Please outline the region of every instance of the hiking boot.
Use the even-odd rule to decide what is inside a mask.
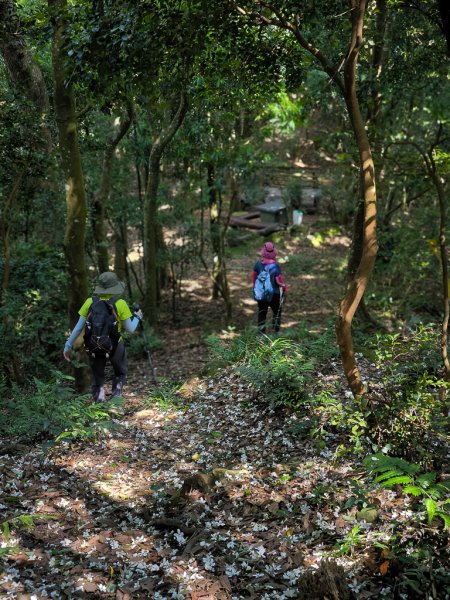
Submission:
[[[116,383],[115,383],[111,394],[111,398],[118,397],[122,397],[123,384],[124,383],[120,381]]]
[[[93,397],[93,399],[94,403],[100,403],[105,402],[105,390],[103,386],[101,386],[98,390],[94,392]]]

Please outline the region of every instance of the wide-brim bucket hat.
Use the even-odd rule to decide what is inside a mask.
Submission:
[[[103,295],[121,295],[125,289],[125,284],[119,280],[118,276],[113,272],[103,272],[99,277],[95,288],[93,292],[94,294]]]

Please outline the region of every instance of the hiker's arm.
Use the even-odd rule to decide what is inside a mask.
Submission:
[[[258,275],[258,273],[254,270],[252,273],[252,284],[254,287],[256,279]]]
[[[126,332],[131,333],[133,333],[137,328],[141,320],[141,318],[138,313],[137,315],[136,313],[130,318],[126,319],[122,322],[122,326]]]
[[[75,341],[82,332],[85,325],[86,318],[81,316],[80,317],[73,330],[70,336],[67,340],[65,344],[63,353],[66,360],[70,360],[70,352],[73,347]]]
[[[287,286],[284,282],[282,278],[281,274],[276,277],[276,282],[278,285],[278,286],[282,288],[284,293],[286,293],[288,290]]]

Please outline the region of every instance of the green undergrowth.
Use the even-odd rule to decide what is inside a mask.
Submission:
[[[370,414],[372,434],[380,447],[386,447],[395,454],[409,460],[420,463],[431,468],[448,460],[449,437],[448,433],[450,424],[448,396],[450,392],[450,383],[444,380],[440,350],[440,326],[436,324],[420,324],[416,327],[399,333],[378,335],[367,340],[365,352],[371,363],[375,372],[365,409]]]
[[[231,365],[259,394],[260,398],[272,405],[290,410],[295,417],[292,428],[298,435],[313,438],[320,448],[328,433],[339,434],[341,438],[340,452],[362,454],[383,448],[392,453],[430,468],[448,460],[449,431],[448,402],[443,398],[450,393],[449,383],[443,380],[440,365],[439,327],[431,325],[422,325],[399,334],[388,334],[358,338],[358,346],[365,352],[357,354],[362,374],[368,379],[369,392],[365,398],[354,398],[346,386],[336,344],[333,324],[330,320],[323,335],[314,335],[302,328],[284,332],[282,337],[265,336],[258,338],[252,329],[224,341],[215,335],[208,338],[214,368]]]
[[[216,368],[224,366],[233,365],[237,372],[273,406],[297,409],[303,405],[312,403],[312,390],[314,382],[314,372],[324,360],[336,357],[337,351],[330,342],[331,331],[330,327],[322,336],[316,338],[309,335],[305,329],[300,328],[280,337],[274,337],[269,335],[255,336],[255,329],[248,329],[241,335],[235,336],[225,342],[217,336],[209,336],[208,343],[212,352],[212,364]]]
[[[352,529],[343,537],[337,536],[331,555],[341,556],[367,553],[377,557],[379,573],[386,588],[399,590],[399,597],[422,597],[421,590],[434,590],[436,598],[450,593],[450,583],[445,565],[448,559],[447,546],[450,527],[450,482],[448,478],[450,450],[448,404],[449,384],[442,379],[438,326],[422,324],[401,333],[359,337],[357,359],[361,372],[367,379],[369,390],[366,398],[354,398],[346,385],[336,346],[333,324],[329,323],[324,335],[315,336],[302,329],[284,332],[282,338],[256,338],[254,329],[224,341],[215,336],[209,339],[216,366],[230,366],[259,392],[255,402],[266,402],[283,410],[290,421],[290,430],[321,455],[328,450],[328,460],[348,464],[357,475],[344,495],[341,507],[343,518],[354,522]],[[315,488],[314,497],[319,497],[321,489]]]
[[[138,360],[142,358],[147,359],[147,351],[153,352],[153,351],[161,348],[163,344],[161,338],[159,338],[151,328],[144,324],[144,331],[139,327],[135,334],[130,335],[126,338],[127,352],[130,360]]]
[[[186,402],[182,395],[182,384],[176,383],[169,380],[160,380],[158,385],[145,400],[144,404],[148,407],[156,406],[163,410],[186,410]]]
[[[77,396],[70,385],[72,378],[57,371],[47,383],[34,378],[33,385],[26,390],[20,389],[13,389],[13,394],[6,394],[6,389],[0,390],[0,435],[17,438],[25,442],[42,441],[55,441],[97,437],[114,426],[113,420],[122,403],[121,399],[116,399],[111,402],[92,404],[88,396]]]

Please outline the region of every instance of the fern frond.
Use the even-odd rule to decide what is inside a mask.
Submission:
[[[375,478],[375,482],[379,483],[383,481],[384,480],[392,478],[390,477],[402,476],[405,474],[401,470],[397,470],[391,469],[389,470],[384,472],[379,475]]]
[[[410,494],[417,497],[423,495],[424,493],[423,489],[417,486],[413,485],[409,485],[403,488],[403,493],[406,494]]]
[[[424,503],[426,507],[428,518],[428,523],[432,524],[431,523],[436,515],[438,511],[438,507],[437,502],[431,499],[426,499]]]
[[[437,511],[436,516],[439,516],[444,522],[444,524],[446,528],[450,528],[450,514],[442,511]]]
[[[406,475],[402,475],[404,476],[399,476],[393,477],[385,481],[381,484],[384,487],[389,488],[399,484],[404,485],[413,484],[413,480],[410,476]]]
[[[419,475],[416,479],[416,481],[421,484],[422,484],[423,487],[429,486],[435,482],[437,477],[436,472],[430,472]]]
[[[435,500],[440,500],[442,497],[442,492],[439,488],[438,486],[434,486],[430,488],[425,488],[424,492],[430,497]]]
[[[401,458],[388,456],[381,453],[378,453],[373,455],[366,457],[363,462],[366,468],[371,472],[377,472],[382,473],[389,470],[393,470],[398,471],[399,469],[401,473],[405,473],[409,475],[413,475],[420,469],[419,465],[408,462]]]

